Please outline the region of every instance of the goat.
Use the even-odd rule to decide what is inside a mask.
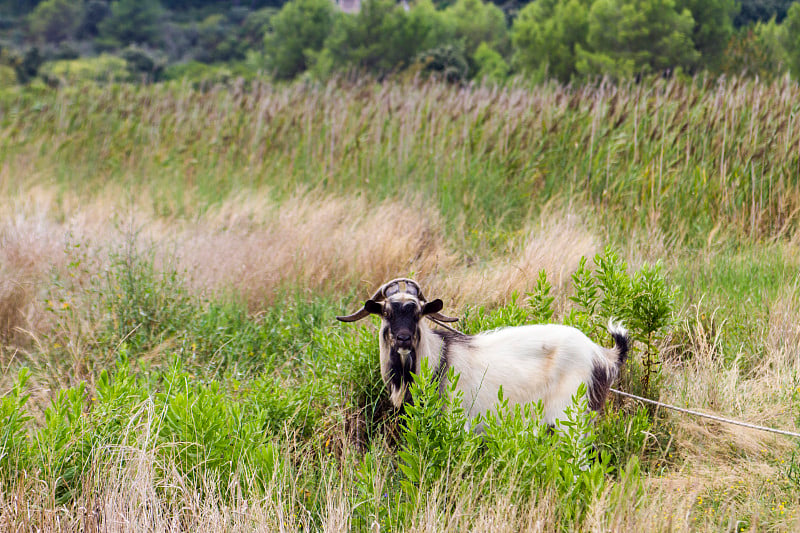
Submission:
[[[608,329],[616,345],[612,348],[604,348],[594,343],[583,333],[572,327],[554,324],[508,327],[468,336],[454,330],[430,329],[422,317],[441,322],[453,322],[459,319],[442,315],[442,299],[426,300],[417,282],[406,278],[398,278],[381,286],[360,310],[350,315],[336,317],[342,322],[354,322],[372,314],[380,316],[382,321],[379,337],[381,375],[387,387],[392,404],[398,409],[411,400],[409,387],[413,380],[412,373],[419,374],[422,360],[426,360],[439,382],[440,392],[445,392],[448,368],[452,368],[458,379],[454,390],[462,392],[462,404],[469,420],[496,409],[500,386],[510,406],[543,400],[544,421],[552,427],[565,417],[565,411],[581,383],[586,383],[588,407],[596,412],[602,410],[609,389],[626,359],[630,341],[626,329],[610,321]]]

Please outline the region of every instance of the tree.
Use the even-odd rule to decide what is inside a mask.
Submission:
[[[268,63],[277,79],[290,79],[311,67],[314,54],[320,51],[333,26],[335,14],[334,5],[330,0],[290,0],[272,19],[272,32],[265,37],[265,52]]]
[[[741,9],[738,14],[734,19],[734,26],[737,28],[748,26],[755,22],[766,22],[775,17],[777,22],[781,22],[784,18],[790,5],[797,0],[740,0]]]
[[[673,0],[595,0],[589,14],[589,29],[587,37],[587,48],[577,45],[577,70],[587,76],[608,75],[619,78],[647,72],[662,72],[679,67],[688,68],[696,63],[700,55],[694,48],[691,36],[694,26],[694,20],[688,10],[676,11]]]
[[[73,38],[83,18],[83,8],[82,3],[77,3],[71,0],[44,0],[28,16],[29,31],[36,40],[44,41],[50,43],[58,43]]]
[[[380,76],[409,65],[420,52],[436,49],[446,43],[448,32],[439,13],[435,10],[430,2],[422,2],[407,12],[393,0],[366,0],[357,14],[339,16],[330,36],[325,45],[331,56],[335,67],[339,69],[354,67]]]
[[[788,10],[787,15],[781,26],[781,39],[791,73],[794,78],[800,80],[800,3],[794,3]]]
[[[508,33],[503,12],[495,5],[489,2],[485,3],[481,0],[457,0],[455,4],[449,7],[445,11],[446,22],[451,25],[455,38],[463,40],[464,50],[468,57],[473,57],[480,44],[485,42],[494,49],[503,52],[508,51]]]
[[[500,83],[506,80],[510,70],[508,65],[501,55],[484,42],[480,44],[474,55],[474,57],[477,67],[477,71],[475,78],[480,81],[487,81],[495,83]]]
[[[691,12],[694,22],[694,28],[692,34],[692,40],[696,50],[700,53],[702,65],[707,68],[717,68],[733,32],[733,18],[738,13],[739,7],[735,0],[676,0],[676,10],[680,13],[687,9]]]
[[[576,46],[586,47],[586,36],[588,32],[588,17],[591,0],[569,0],[565,2],[557,0],[535,0],[522,9],[512,27],[511,35],[514,51],[513,62],[517,69],[532,75],[540,80],[550,76],[567,83],[576,73]]]
[[[199,51],[198,60],[210,63],[243,59],[245,55],[245,42],[237,33],[238,28],[231,25],[222,14],[211,14],[197,25],[197,31]]]
[[[781,74],[786,71],[788,63],[783,43],[784,38],[782,26],[778,25],[774,17],[766,23],[759,21],[747,28],[740,29],[730,40],[720,64],[720,71],[736,75],[756,75],[763,79],[770,79]]]
[[[86,0],[84,7],[84,16],[78,31],[78,36],[93,38],[98,36],[99,32],[99,25],[110,13],[110,8],[107,2],[103,0]]]
[[[158,0],[114,0],[110,6],[110,14],[98,24],[99,35],[98,41],[101,46],[112,48],[122,47],[130,44],[157,43],[159,37],[163,8]]]

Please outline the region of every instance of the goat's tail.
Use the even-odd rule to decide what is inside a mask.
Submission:
[[[627,359],[630,342],[629,332],[620,324],[609,321],[608,330],[615,342],[615,347],[608,349],[602,348],[606,356],[601,359],[595,359],[590,380],[588,382],[588,404],[590,409],[601,412],[611,384],[617,379],[621,367]]]
[[[614,350],[617,356],[616,361],[617,370],[626,362],[630,345],[630,338],[629,333],[626,328],[623,327],[621,323],[614,323],[612,318],[608,325],[608,330],[615,342]]]

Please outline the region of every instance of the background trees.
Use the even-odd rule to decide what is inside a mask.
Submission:
[[[314,53],[319,52],[331,30],[335,13],[333,4],[328,0],[295,0],[286,3],[283,7],[272,19],[272,32],[265,37],[265,50],[269,67],[277,79],[289,79],[309,68],[312,64]]]
[[[286,81],[304,73],[319,80],[341,72],[366,72],[381,78],[407,70],[410,77],[438,71],[451,81],[489,78],[496,83],[516,74],[535,81],[555,79],[566,84],[604,76],[619,78],[659,73],[701,73],[778,77],[786,72],[800,78],[800,1],[783,0],[363,0],[357,13],[344,13],[333,0],[65,0],[0,0],[0,44],[8,51],[0,62],[11,68],[11,57],[21,58],[35,45],[43,62],[109,53],[122,58],[130,45],[139,46],[130,58],[144,52],[157,64],[166,65],[165,77],[210,72],[215,64],[239,75],[255,76],[262,72]]]

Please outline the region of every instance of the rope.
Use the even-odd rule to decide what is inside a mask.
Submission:
[[[767,427],[748,423],[705,413],[694,410],[678,407],[667,404],[610,388],[609,390],[619,395],[631,398],[642,402],[669,409],[683,413],[706,418],[717,421],[753,429],[775,433],[792,437],[800,438],[800,433]]]
[[[800,433],[757,425],[709,414],[704,413],[694,410],[674,406],[614,389],[610,388],[609,390],[619,395],[657,406],[683,413],[706,418],[716,421],[753,429],[779,434],[792,437],[800,438]],[[463,334],[459,331],[431,317],[427,317],[436,324],[454,333]]]

